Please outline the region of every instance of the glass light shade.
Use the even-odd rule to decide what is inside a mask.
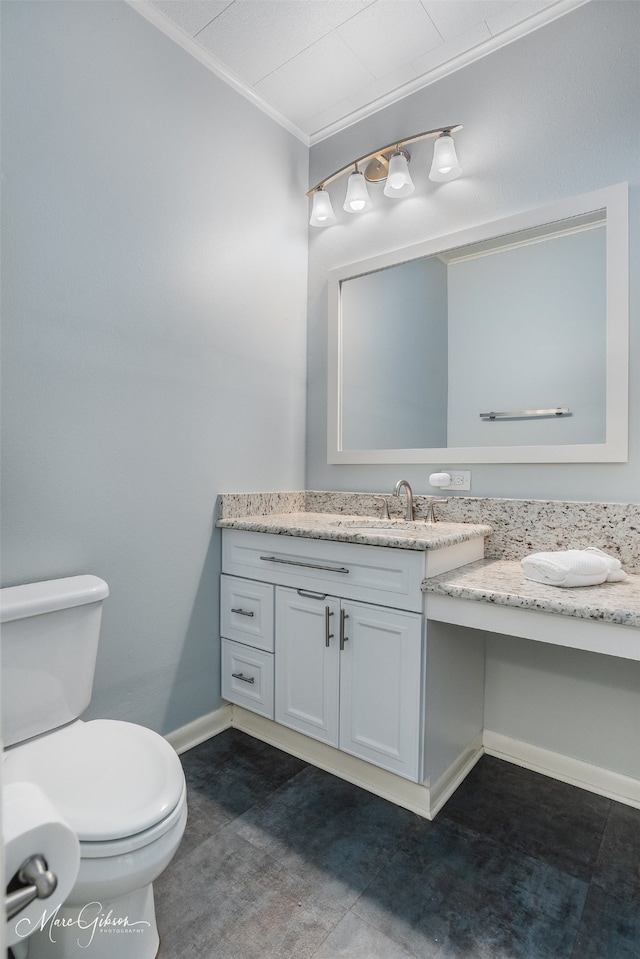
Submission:
[[[364,212],[372,207],[372,202],[369,196],[364,175],[360,172],[356,171],[349,176],[346,195],[343,208],[346,212],[353,213],[357,213]]]
[[[323,189],[319,189],[313,195],[313,203],[310,221],[310,225],[317,227],[325,227],[336,223],[336,218],[332,206],[329,194]]]
[[[462,171],[457,158],[453,138],[448,134],[441,134],[435,142],[434,147],[433,160],[429,177],[433,181],[442,182],[454,179],[461,175]]]
[[[414,192],[415,186],[409,173],[407,157],[404,153],[399,151],[393,154],[390,159],[388,172],[385,186],[383,191],[385,196],[393,198],[399,198],[409,195]]]

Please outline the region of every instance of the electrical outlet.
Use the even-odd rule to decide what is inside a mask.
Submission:
[[[448,469],[446,470],[451,476],[451,484],[444,489],[459,490],[470,490],[471,486],[471,470],[454,470]]]

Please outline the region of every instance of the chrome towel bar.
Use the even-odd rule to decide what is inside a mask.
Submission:
[[[507,412],[490,412],[480,413],[478,417],[493,420],[499,418],[541,417],[548,416],[561,416],[570,414],[569,408],[562,408],[557,408],[515,411]]]

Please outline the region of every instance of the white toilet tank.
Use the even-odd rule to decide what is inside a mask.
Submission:
[[[90,574],[0,589],[2,726],[5,746],[10,746],[63,725],[79,717],[87,707],[91,699],[103,601],[109,594],[108,586],[103,580]]]

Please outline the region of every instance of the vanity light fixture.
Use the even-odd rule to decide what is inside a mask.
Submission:
[[[449,132],[443,132],[435,142],[432,165],[429,176],[430,179],[437,182],[443,182],[457,178],[462,173],[456,154],[454,142]]]
[[[347,212],[352,213],[364,212],[372,207],[372,202],[369,195],[364,174],[358,170],[356,164],[356,169],[349,177],[343,209]]]
[[[409,155],[407,151],[398,149],[390,158],[387,176],[385,186],[383,192],[386,197],[397,198],[408,195],[414,192],[415,186],[411,178],[408,167]]]
[[[366,183],[375,183],[386,181],[383,193],[388,198],[401,198],[411,194],[416,190],[409,171],[410,153],[404,148],[409,144],[426,139],[435,139],[433,159],[429,177],[433,181],[442,182],[454,179],[462,173],[457,157],[452,134],[463,128],[459,124],[424,132],[390,144],[351,162],[328,176],[306,193],[312,198],[312,211],[310,222],[311,226],[322,227],[334,224],[336,219],[326,187],[331,182],[349,174],[343,209],[350,214],[368,211],[373,206]],[[364,172],[359,168],[364,165]]]
[[[313,204],[310,225],[319,227],[328,226],[334,224],[336,220],[329,195],[323,187],[319,187],[313,194]]]

